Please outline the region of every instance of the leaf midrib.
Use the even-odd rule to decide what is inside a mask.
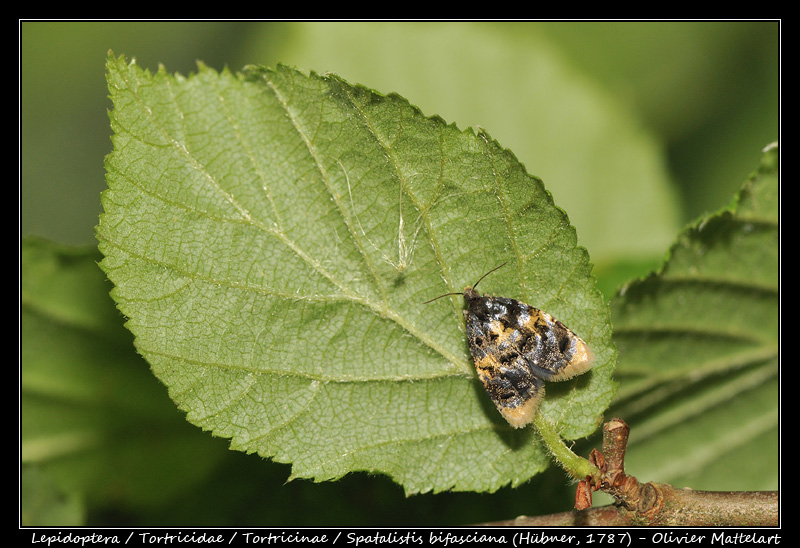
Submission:
[[[138,86],[134,89],[127,77],[123,76],[128,85],[128,92],[132,95],[153,124],[161,133],[165,140],[187,159],[191,168],[199,172],[205,180],[242,214],[243,222],[277,238],[307,264],[341,290],[345,300],[364,306],[380,317],[391,320],[421,343],[435,351],[447,361],[455,366],[449,375],[465,375],[470,365],[457,356],[449,352],[391,308],[385,298],[382,304],[361,297],[347,287],[304,251],[278,227],[272,228],[252,218],[248,211],[229,194],[222,189],[215,179],[191,154],[187,149],[174,139],[159,122],[138,92],[139,81],[133,82]],[[301,139],[306,143],[328,191],[336,203],[340,215],[352,236],[354,229],[341,209],[341,205],[329,187],[327,175],[313,152],[310,141],[297,124],[286,107],[285,102],[275,89],[276,97],[282,105],[286,114],[296,128]],[[134,253],[118,244],[105,240],[119,249],[146,262],[168,268],[189,278],[237,289],[252,290],[250,287],[238,285],[228,280],[205,279],[195,273],[190,273],[151,258]],[[354,237],[373,277],[377,277],[360,240]],[[153,195],[166,203],[171,203],[160,195],[153,193]],[[128,131],[130,137],[145,142],[132,132]],[[183,119],[182,113],[175,104],[178,115]],[[370,133],[380,144],[380,139],[371,132]]]

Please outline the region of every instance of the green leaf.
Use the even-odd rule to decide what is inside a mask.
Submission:
[[[491,134],[544,181],[560,207],[565,208],[578,232],[580,244],[589,249],[595,266],[624,257],[660,257],[681,226],[678,204],[660,140],[638,117],[628,91],[617,98],[607,90],[620,87],[620,82],[607,89],[578,69],[547,30],[553,23],[463,22],[412,23],[402,22],[312,22],[280,23],[283,40],[275,41],[276,28],[257,28],[246,52],[252,58],[290,60],[296,66],[321,68],[375,88],[400,91],[423,110],[466,125],[491,128]],[[616,32],[617,40],[625,40],[630,29]],[[371,43],[381,43],[380,48],[364,48]],[[604,60],[613,66],[618,57]],[[605,67],[604,75],[614,69]]]
[[[680,234],[660,272],[625,287],[612,304],[616,340],[620,354],[618,373],[621,377],[620,406],[616,411],[632,425],[630,473],[641,473],[644,479],[688,483],[691,487],[713,489],[777,489],[779,394],[779,214],[778,145],[766,149],[760,167],[745,184],[729,208],[703,218]]]
[[[67,247],[28,237],[21,242],[20,395],[20,456],[25,482],[24,513],[31,524],[66,523],[82,518],[84,503],[102,507],[115,503],[127,506],[159,505],[202,477],[221,457],[213,441],[189,429],[133,349],[130,334],[122,326],[122,319],[108,295],[110,286],[96,263],[102,258],[96,249]],[[189,463],[177,456],[183,454],[195,454]]]
[[[427,118],[400,96],[385,96],[330,75],[303,74],[287,67],[248,69],[244,75],[204,68],[187,78],[169,75],[163,68],[153,75],[119,58],[108,58],[114,150],[106,162],[108,189],[103,195],[104,212],[97,230],[105,271],[116,286],[112,294],[135,336],[135,344],[191,423],[230,439],[232,448],[292,463],[292,476],[326,481],[356,470],[388,474],[410,493],[448,490],[491,490],[525,481],[548,465],[548,454],[531,430],[515,431],[500,418],[477,379],[466,344],[461,297],[421,303],[445,292],[458,291],[501,262],[512,262],[482,283],[483,290],[523,300],[556,316],[587,341],[597,354],[596,368],[572,382],[550,384],[541,412],[567,440],[588,435],[597,427],[615,389],[608,309],[594,284],[586,251],[576,245],[576,233],[538,179],[528,175],[518,161],[483,132],[463,131],[436,118]]]

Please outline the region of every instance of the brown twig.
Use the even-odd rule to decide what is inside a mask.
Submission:
[[[779,526],[779,492],[715,492],[676,488],[669,484],[652,482],[642,483],[635,477],[625,474],[624,462],[630,428],[623,420],[615,418],[603,425],[603,451],[592,450],[589,460],[597,467],[600,473],[594,477],[588,476],[578,484],[576,491],[576,511],[535,517],[520,517],[513,520],[492,523],[487,525],[565,526],[617,526],[636,525],[661,526]],[[591,492],[601,490],[615,497],[615,504],[591,509]]]

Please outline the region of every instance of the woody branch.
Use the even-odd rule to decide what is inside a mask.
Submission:
[[[576,493],[576,511],[533,517],[522,516],[513,520],[493,523],[489,525],[564,526],[574,525],[595,526],[645,525],[654,526],[773,526],[779,525],[779,493],[771,491],[743,492],[716,492],[677,488],[667,483],[650,482],[642,483],[636,477],[627,475],[624,470],[624,461],[630,428],[623,420],[616,418],[604,423],[602,452],[593,449],[589,459],[599,472],[580,481]],[[612,506],[591,508],[591,492],[599,490],[610,494],[616,500]]]

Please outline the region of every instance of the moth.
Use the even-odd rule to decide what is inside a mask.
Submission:
[[[474,289],[487,275],[502,267],[505,263],[485,273],[474,285],[465,288],[463,295],[466,305],[464,312],[468,343],[478,376],[500,413],[511,426],[521,429],[532,421],[545,394],[545,381],[564,381],[586,372],[592,367],[594,356],[588,345],[561,322],[542,310],[511,298],[481,295]],[[461,293],[448,293],[427,301],[431,302],[442,297]]]

